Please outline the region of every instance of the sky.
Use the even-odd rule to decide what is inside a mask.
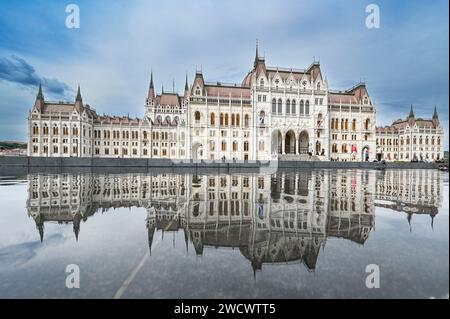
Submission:
[[[377,125],[384,126],[399,118],[406,118],[412,104],[417,117],[430,118],[436,104],[441,122],[445,129],[445,150],[449,148],[449,118],[448,113],[449,89],[449,2],[445,0],[384,1],[380,0],[255,1],[217,0],[176,1],[104,0],[58,1],[44,0],[24,1],[2,0],[0,4],[0,140],[15,140],[26,141],[28,112],[33,106],[39,83],[43,85],[45,99],[56,101],[75,99],[76,87],[80,85],[84,102],[92,106],[99,114],[143,116],[150,75],[152,69],[157,91],[164,85],[165,89],[182,92],[186,73],[191,81],[197,68],[202,70],[206,81],[241,82],[253,65],[256,38],[268,66],[306,68],[315,60],[320,60],[322,71],[332,89],[346,89],[363,80],[377,108]],[[77,4],[80,11],[80,28],[67,29],[65,21],[68,15],[65,10],[68,4]],[[378,5],[380,12],[380,28],[366,28],[366,6],[372,3]]]

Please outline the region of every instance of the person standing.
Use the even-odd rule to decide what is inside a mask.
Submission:
[[[381,161],[382,157],[382,150],[380,146],[378,145],[376,149],[376,153],[377,161]]]

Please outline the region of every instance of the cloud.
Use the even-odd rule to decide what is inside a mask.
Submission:
[[[0,57],[0,80],[1,80],[22,85],[27,87],[34,88],[40,84],[44,87],[45,91],[59,97],[66,97],[70,94],[73,95],[73,89],[65,83],[53,78],[48,78],[40,76],[36,71],[33,66],[23,59],[13,54],[11,57]]]

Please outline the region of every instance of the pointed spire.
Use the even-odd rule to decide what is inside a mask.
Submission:
[[[82,99],[80,89],[80,85],[78,85],[77,93],[76,97],[76,101],[82,102]]]
[[[189,91],[188,79],[188,75],[186,71],[185,89],[185,91]]]
[[[44,100],[43,92],[42,91],[42,86],[40,82],[39,87],[38,93],[36,98],[40,100]]]
[[[44,225],[42,221],[39,225],[37,225],[38,230],[40,238],[40,239],[41,244],[43,242],[44,232]]]
[[[258,39],[256,39],[256,50],[254,64],[255,69],[257,65],[259,60],[259,50]]]
[[[413,106],[411,103],[410,113],[409,114],[409,118],[414,118],[414,115]]]
[[[147,100],[148,102],[154,100],[155,98],[155,93],[153,79],[153,73],[151,69],[151,77],[149,87],[148,95]]]
[[[164,86],[162,84],[162,94],[164,94]]]
[[[438,119],[438,115],[436,105],[434,107],[433,119]]]

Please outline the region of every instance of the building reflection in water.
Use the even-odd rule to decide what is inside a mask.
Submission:
[[[133,174],[107,175],[103,174],[85,174],[29,175],[29,181],[27,206],[29,215],[34,219],[42,242],[44,235],[44,224],[48,222],[71,223],[77,240],[80,232],[80,223],[99,211],[122,207],[145,207],[148,213],[146,222],[150,252],[155,231],[170,232],[183,231],[187,250],[191,241],[197,255],[202,255],[205,247],[236,247],[250,262],[254,270],[260,270],[263,264],[288,263],[303,263],[308,270],[314,271],[320,249],[330,237],[343,238],[359,244],[364,244],[375,225],[375,207],[383,207],[406,213],[409,222],[413,214],[427,214],[434,218],[442,201],[441,193],[442,183],[439,171],[408,170],[390,171],[356,171],[316,171],[282,172],[272,175],[243,174],[239,175],[188,175],[165,174],[157,175]]]

